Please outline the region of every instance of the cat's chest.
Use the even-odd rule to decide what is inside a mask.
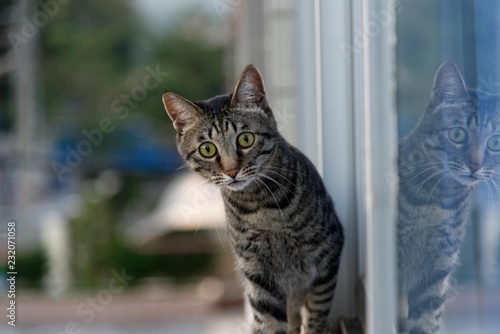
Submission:
[[[398,199],[399,212],[398,223],[400,228],[417,228],[438,226],[451,221],[465,221],[469,208],[469,191],[462,191],[446,197],[431,198],[427,193],[423,201],[417,201],[412,194],[406,196],[400,195]]]
[[[240,201],[236,204],[227,198],[224,198],[224,202],[227,220],[230,224],[244,226],[253,229],[263,229],[271,231],[282,231],[284,225],[290,224],[290,218],[291,210],[284,210],[273,208],[269,208],[264,205],[258,200],[248,202]]]
[[[398,214],[408,216],[403,219],[400,216],[400,222],[404,225],[409,225],[420,228],[424,226],[430,227],[434,226],[439,225],[444,221],[452,219],[458,219],[456,210],[443,208],[439,203],[429,203],[424,206],[414,206],[408,205],[405,209],[407,210]]]
[[[232,246],[245,262],[245,266],[254,266],[263,270],[271,270],[276,273],[283,274],[289,273],[290,274],[300,272],[305,273],[310,271],[311,262],[304,247],[302,237],[283,231],[277,231],[266,229],[250,229],[245,233],[236,233],[231,236],[232,242]]]
[[[413,206],[401,207],[398,219],[398,248],[399,270],[402,280],[408,289],[433,273],[438,268],[450,268],[457,264],[458,256],[458,251],[464,238],[466,220],[467,216],[467,204],[460,209],[448,209],[438,204],[431,203],[424,206]]]
[[[276,210],[268,210],[262,209],[257,212],[249,214],[243,216],[239,215],[230,219],[235,224],[245,224],[248,228],[260,230],[258,229],[266,230],[272,232],[274,236],[277,240],[281,240],[282,236],[279,232],[282,232],[285,224],[286,226],[287,218],[289,218],[282,213]]]

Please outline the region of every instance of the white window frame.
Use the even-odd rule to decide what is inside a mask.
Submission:
[[[338,316],[361,319],[366,334],[396,333],[396,247],[395,243],[397,210],[397,148],[395,96],[395,15],[386,23],[375,22],[372,13],[382,13],[396,4],[391,0],[371,0],[333,1],[325,0],[305,1],[297,0],[297,14],[299,86],[299,110],[310,110],[313,105],[315,113],[300,113],[301,135],[300,147],[313,159],[323,176],[344,227],[346,238],[333,312],[334,322]],[[376,33],[365,34],[361,43],[359,34],[376,28],[376,24],[380,25]],[[350,52],[346,52],[346,46],[352,48]]]

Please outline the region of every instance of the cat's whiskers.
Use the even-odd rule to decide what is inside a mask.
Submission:
[[[426,207],[431,196],[434,190],[443,179],[448,176],[445,172],[444,170],[443,173],[444,174],[436,183],[431,190],[428,196],[427,197],[426,201],[424,205],[424,207]],[[425,220],[428,221],[430,220],[432,215],[432,211],[430,210],[429,209],[429,214],[427,219]],[[433,225],[435,225],[434,223]]]
[[[227,251],[225,247],[220,234],[218,228],[217,224],[215,224],[217,234],[222,247],[225,253],[226,255],[227,253]]]
[[[439,175],[443,173],[446,173],[447,171],[446,169],[442,169],[435,172],[430,175],[423,181],[420,184],[416,190],[418,192],[423,185],[428,181],[434,177]],[[412,189],[415,190],[415,189],[416,188]]]
[[[412,165],[411,167],[405,168],[399,168],[398,171],[400,172],[404,172],[412,170],[418,168],[430,166],[441,166],[441,163],[439,162],[434,162],[430,163],[426,163],[417,165]]]
[[[419,193],[420,190],[422,186],[434,177],[439,175],[443,173],[447,173],[447,170],[443,169],[441,169],[435,172],[430,175],[424,180],[411,189],[410,192],[413,192],[414,194],[411,200],[412,202],[415,197],[417,193]],[[430,196],[432,192],[428,195]],[[428,196],[427,200],[427,202],[429,198]]]
[[[188,164],[187,162],[183,164],[177,168],[176,167],[176,171],[178,171],[186,168],[189,167],[189,162]]]
[[[287,195],[286,196],[286,192],[290,192],[288,193],[293,194],[288,188],[281,184],[271,177],[270,176],[263,173],[257,173],[258,176],[261,176],[273,182],[278,185],[279,188],[283,191],[286,198],[289,199]]]
[[[266,185],[264,181],[258,178],[255,178],[255,180],[259,182],[267,188],[267,189],[274,199],[275,203],[277,204],[278,208],[279,211],[281,216],[283,216],[283,214],[278,202],[276,198],[270,188]]]
[[[433,169],[435,169],[436,166],[432,166],[432,167],[426,169],[415,175],[402,186],[401,188],[404,189],[416,178],[421,175]],[[415,190],[416,187],[412,189],[413,190]],[[440,170],[442,170],[441,168]]]
[[[290,180],[281,174],[277,172],[270,170],[268,172],[279,175],[281,177],[287,181],[297,189],[298,189],[298,186]]]
[[[496,176],[494,176],[489,179],[489,182],[491,182],[495,189],[497,193],[497,196],[500,197],[500,185],[495,182],[495,180]],[[500,176],[498,179],[499,183],[500,181]]]
[[[254,182],[252,182],[256,179],[254,177],[250,182],[247,187],[254,196],[258,196],[257,195],[254,190],[255,187],[252,187],[252,186]],[[250,177],[255,176],[255,174],[251,174],[253,175],[247,176]],[[260,188],[260,186],[256,181],[255,185],[256,183]],[[262,192],[262,187],[261,190]]]
[[[260,181],[258,178],[255,178],[255,181],[257,181],[256,183],[262,192],[262,193],[266,193],[264,189],[263,189],[258,181]]]
[[[488,207],[490,208],[492,207],[493,199],[493,192],[489,182],[486,182],[486,185],[488,189],[488,196],[489,194],[488,199],[489,199],[488,203]]]

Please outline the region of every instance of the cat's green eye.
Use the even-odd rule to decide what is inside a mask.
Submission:
[[[494,135],[488,140],[487,144],[489,149],[493,151],[500,151],[500,135]]]
[[[241,146],[243,148],[247,148],[251,146],[254,142],[255,139],[253,134],[249,132],[243,132],[245,133],[241,133],[237,138],[237,141],[240,147]]]
[[[215,145],[213,143],[209,142],[203,142],[199,147],[199,151],[201,155],[207,158],[211,158],[212,157],[217,153],[217,149]]]
[[[465,129],[464,129],[460,127],[456,127],[449,130],[448,135],[450,139],[451,140],[456,143],[461,143],[465,140],[467,135]]]

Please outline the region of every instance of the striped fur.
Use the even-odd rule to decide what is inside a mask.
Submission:
[[[252,309],[252,333],[269,334],[302,333],[311,334],[325,334],[329,332],[328,318],[336,284],[341,251],[343,244],[343,230],[335,213],[334,206],[315,167],[304,155],[285,141],[278,131],[276,122],[265,96],[262,79],[257,69],[250,64],[243,72],[233,93],[197,103],[192,103],[172,93],[165,93],[163,98],[165,106],[176,127],[178,147],[181,154],[192,168],[221,189],[227,215],[230,243],[235,254],[237,267],[242,277],[247,299]],[[200,143],[212,142],[217,148],[217,154],[210,158],[203,157],[199,150]],[[238,136],[243,133],[252,133],[255,138],[253,144],[246,149],[238,144]],[[307,316],[302,320],[301,308]]]
[[[401,332],[413,334],[425,334],[438,333],[447,292],[450,286],[451,275],[457,264],[464,236],[469,208],[474,189],[479,182],[486,182],[492,191],[500,191],[499,181],[500,152],[489,148],[488,143],[494,142],[500,133],[500,116],[497,97],[472,90],[466,88],[460,73],[454,64],[447,62],[442,65],[436,75],[431,102],[415,129],[399,143],[399,170],[398,263],[400,302]]]

